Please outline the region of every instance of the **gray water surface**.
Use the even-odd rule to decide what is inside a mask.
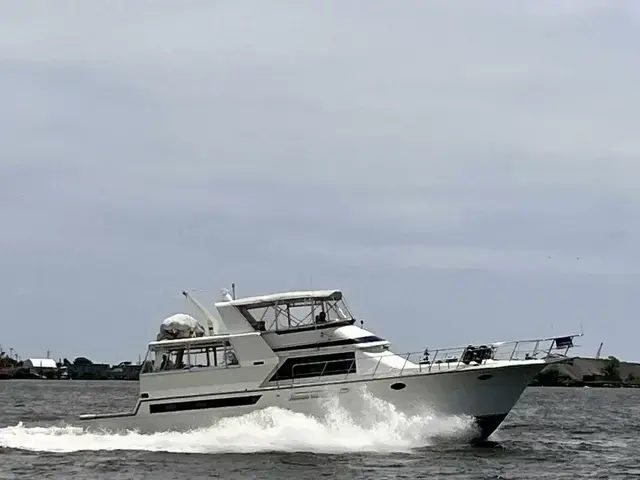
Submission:
[[[32,478],[43,479],[199,479],[204,478],[247,479],[377,478],[520,479],[640,478],[640,390],[613,389],[529,388],[501,427],[491,438],[495,443],[476,448],[456,439],[457,423],[449,419],[426,419],[423,424],[404,425],[393,416],[382,418],[377,429],[363,430],[338,417],[334,420],[340,427],[316,425],[313,420],[277,411],[266,423],[235,419],[230,423],[211,427],[195,433],[142,436],[90,435],[66,426],[79,413],[128,410],[133,406],[138,392],[138,382],[25,381],[0,382],[0,479]]]

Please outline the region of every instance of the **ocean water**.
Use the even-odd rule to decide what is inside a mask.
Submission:
[[[187,433],[168,432],[149,435],[84,433],[81,428],[70,426],[70,420],[81,413],[128,410],[133,406],[138,390],[137,382],[25,381],[0,381],[0,479],[198,479],[211,478],[234,479],[409,479],[424,478],[471,479],[552,479],[597,478],[623,479],[640,477],[640,390],[607,389],[529,388],[503,424],[485,446],[471,446],[465,440],[473,428],[470,419],[462,417],[441,417],[427,413],[410,419],[398,413],[389,405],[369,397],[367,425],[358,425],[336,404],[326,404],[326,417],[321,421],[283,410],[270,408],[240,417],[226,419],[206,428]]]

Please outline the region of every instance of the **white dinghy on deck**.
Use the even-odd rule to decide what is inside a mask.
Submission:
[[[361,411],[362,388],[376,397],[393,404],[401,413],[416,414],[426,407],[443,414],[474,416],[479,427],[478,438],[486,438],[500,425],[529,383],[549,363],[568,360],[567,355],[577,335],[515,342],[508,342],[399,354],[393,352],[388,341],[359,326],[338,289],[281,293],[237,299],[225,292],[223,301],[215,303],[215,316],[188,294],[183,292],[203,317],[202,321],[184,314],[173,315],[163,322],[157,340],[150,343],[140,376],[140,394],[134,409],[128,413],[85,415],[80,417],[87,426],[111,429],[137,429],[141,431],[183,430],[208,426],[220,418],[240,415],[271,406],[322,417],[322,397],[337,397],[341,405],[356,414]]]

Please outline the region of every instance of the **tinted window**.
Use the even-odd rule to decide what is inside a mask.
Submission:
[[[273,376],[270,381],[298,378],[355,373],[356,371],[355,352],[344,352],[342,353],[328,354],[302,357],[288,358]]]

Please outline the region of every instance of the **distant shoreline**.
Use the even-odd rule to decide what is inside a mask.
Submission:
[[[618,388],[640,388],[640,363],[620,362],[614,357],[600,358],[577,357],[566,362],[549,365],[541,371],[528,386],[533,387]],[[92,369],[93,364],[77,370],[72,367],[68,369],[69,378],[61,378],[60,371],[39,373],[26,370],[20,367],[0,367],[0,380],[43,380],[47,379],[78,380],[138,381],[141,366],[128,364],[122,365],[118,367],[107,366],[97,369]]]
[[[26,380],[30,379],[39,380],[49,380],[53,379],[70,380],[111,380],[134,381],[139,379],[139,373],[141,369],[142,365],[134,365],[129,362],[123,362],[119,365],[113,366],[105,364],[95,364],[88,362],[75,364],[57,364],[57,368],[44,368],[34,367],[28,368],[21,364],[10,366],[0,367],[0,380]]]
[[[640,364],[636,363],[618,361],[615,357],[601,358],[578,357],[566,362],[549,365],[540,372],[529,386],[553,387],[604,388],[640,388]]]

